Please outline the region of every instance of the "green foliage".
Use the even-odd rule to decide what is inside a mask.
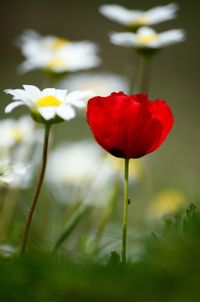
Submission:
[[[34,254],[27,254],[23,257],[19,258],[0,258],[0,300],[20,302],[27,301],[46,301],[50,302],[81,301],[144,301],[153,302],[157,301],[184,302],[196,302],[200,301],[199,283],[200,281],[200,239],[199,235],[200,225],[200,214],[196,206],[192,205],[181,215],[167,220],[162,226],[162,231],[151,235],[144,241],[145,252],[136,263],[129,262],[126,266],[119,263],[120,258],[116,251],[112,251],[108,264],[86,262],[76,263],[68,258],[64,255],[57,255],[51,256],[45,253]]]
[[[110,258],[108,264],[112,265],[116,265],[120,264],[120,256],[116,251],[112,251],[110,255]]]
[[[191,204],[182,217],[182,230],[184,235],[187,235],[200,236],[200,215],[196,205],[192,204]]]

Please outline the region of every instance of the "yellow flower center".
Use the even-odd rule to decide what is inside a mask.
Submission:
[[[63,38],[59,38],[55,39],[51,46],[52,49],[54,50],[58,50],[67,44],[70,43],[69,41]]]
[[[55,57],[53,58],[48,62],[47,67],[51,69],[62,67],[64,65],[65,61],[63,57]]]
[[[41,98],[36,101],[36,105],[40,106],[38,107],[43,107],[58,106],[62,103],[61,102],[60,100],[53,96],[45,96]]]
[[[148,20],[147,16],[143,15],[142,15],[140,16],[139,16],[135,23],[136,23],[141,26],[142,25],[147,25],[148,24]]]
[[[162,191],[155,196],[152,201],[149,208],[149,214],[151,218],[158,218],[163,216],[164,215],[172,214],[175,213],[181,209],[185,204],[186,200],[185,201],[185,196],[182,192],[177,190],[177,189],[170,188]]]
[[[14,129],[13,128],[10,134],[13,139],[17,142],[19,142],[23,140],[23,135],[21,129],[17,128]]]
[[[137,41],[140,43],[149,43],[154,42],[158,39],[158,35],[156,34],[151,34],[147,35],[140,35],[137,37]]]
[[[144,14],[142,15],[140,15],[137,19],[136,17],[135,21],[132,22],[128,25],[135,28],[143,26],[148,25],[149,21],[147,16]]]

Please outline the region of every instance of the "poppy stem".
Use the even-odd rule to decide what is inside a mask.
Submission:
[[[37,185],[35,191],[28,214],[27,218],[26,219],[24,231],[23,236],[20,253],[21,255],[24,254],[24,253],[26,249],[28,239],[30,227],[33,215],[38,199],[40,193],[44,178],[46,167],[48,150],[48,146],[50,129],[50,124],[45,124],[44,142],[43,147],[43,151],[41,168]]]
[[[128,211],[128,206],[129,202],[128,195],[128,187],[129,169],[129,159],[127,158],[125,158],[124,165],[124,198],[123,213],[123,217],[122,234],[122,263],[126,264],[126,249],[127,233],[127,229]]]
[[[138,80],[137,84],[135,88],[135,93],[148,93],[149,91],[150,78],[151,70],[151,65],[152,57],[147,56],[143,55],[140,55],[140,58],[138,76],[137,80]]]

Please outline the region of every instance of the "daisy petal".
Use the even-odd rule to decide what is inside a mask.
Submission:
[[[133,33],[125,32],[121,33],[113,32],[111,33],[110,34],[110,39],[112,43],[116,45],[126,46],[130,47],[128,46],[134,46],[135,44],[136,39],[136,35]]]
[[[55,92],[55,97],[56,97],[63,102],[64,102],[65,99],[67,94],[67,90],[60,89],[56,89]]]
[[[50,95],[54,96],[56,91],[56,89],[54,88],[46,88],[42,90],[42,96],[46,96]]]
[[[184,30],[174,29],[176,30],[171,30],[164,32],[159,35],[159,39],[163,46],[165,46],[178,43],[179,42],[181,42],[185,40],[185,34]]]
[[[49,120],[54,118],[55,116],[56,111],[55,113],[55,107],[40,107],[38,108],[37,108],[42,117],[46,120]]]
[[[157,32],[153,29],[149,27],[144,26],[144,27],[139,28],[137,32],[137,35],[145,36],[149,36],[157,34],[155,33]]]
[[[7,89],[3,91],[7,94],[9,94],[13,96],[13,100],[17,100],[21,101],[26,105],[29,107],[32,107],[34,102],[32,101],[31,97],[32,96],[25,91],[26,90],[20,89]]]
[[[86,100],[87,100],[95,95],[92,91],[88,90],[84,91],[76,91],[72,92],[67,95],[65,103],[76,106],[76,107],[80,108],[84,108],[86,105]]]
[[[18,100],[23,101],[26,99],[27,99],[27,94],[24,90],[20,89],[6,89],[3,91],[7,94],[8,94],[12,95],[14,100]]]
[[[17,71],[19,74],[22,74],[30,71],[36,68],[38,68],[38,66],[36,66],[33,64],[32,64],[31,60],[27,60],[25,61],[18,66]]]
[[[137,18],[139,17],[139,15],[143,12],[136,10],[130,10],[120,5],[115,5],[104,5],[100,6],[100,9],[99,9],[102,14],[112,20],[124,25],[128,25],[132,22]]]
[[[160,22],[165,21],[172,19],[173,19],[176,17],[176,13],[179,8],[179,6],[175,3],[170,3],[172,4],[167,4],[169,5],[155,7],[147,11],[146,14],[148,17],[148,19],[150,24],[156,24]]]
[[[24,88],[28,95],[29,94],[33,100],[38,99],[40,97],[41,93],[40,89],[37,87],[33,85],[23,85]]]
[[[59,107],[56,110],[57,115],[63,119],[65,120],[69,120],[75,117],[75,111],[71,106],[67,105],[63,105]]]
[[[24,103],[20,101],[15,101],[17,102],[13,102],[9,104],[5,107],[5,113],[9,113],[14,109],[19,106],[25,105],[24,104]]]

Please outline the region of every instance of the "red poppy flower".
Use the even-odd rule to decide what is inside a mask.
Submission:
[[[139,158],[158,149],[167,136],[172,127],[174,122],[172,113],[165,101],[158,99],[154,101],[148,100],[147,94],[126,95],[122,92],[114,93],[106,97],[97,96],[90,99],[88,103],[87,114],[87,121],[96,140],[103,148],[116,157],[127,158]]]

